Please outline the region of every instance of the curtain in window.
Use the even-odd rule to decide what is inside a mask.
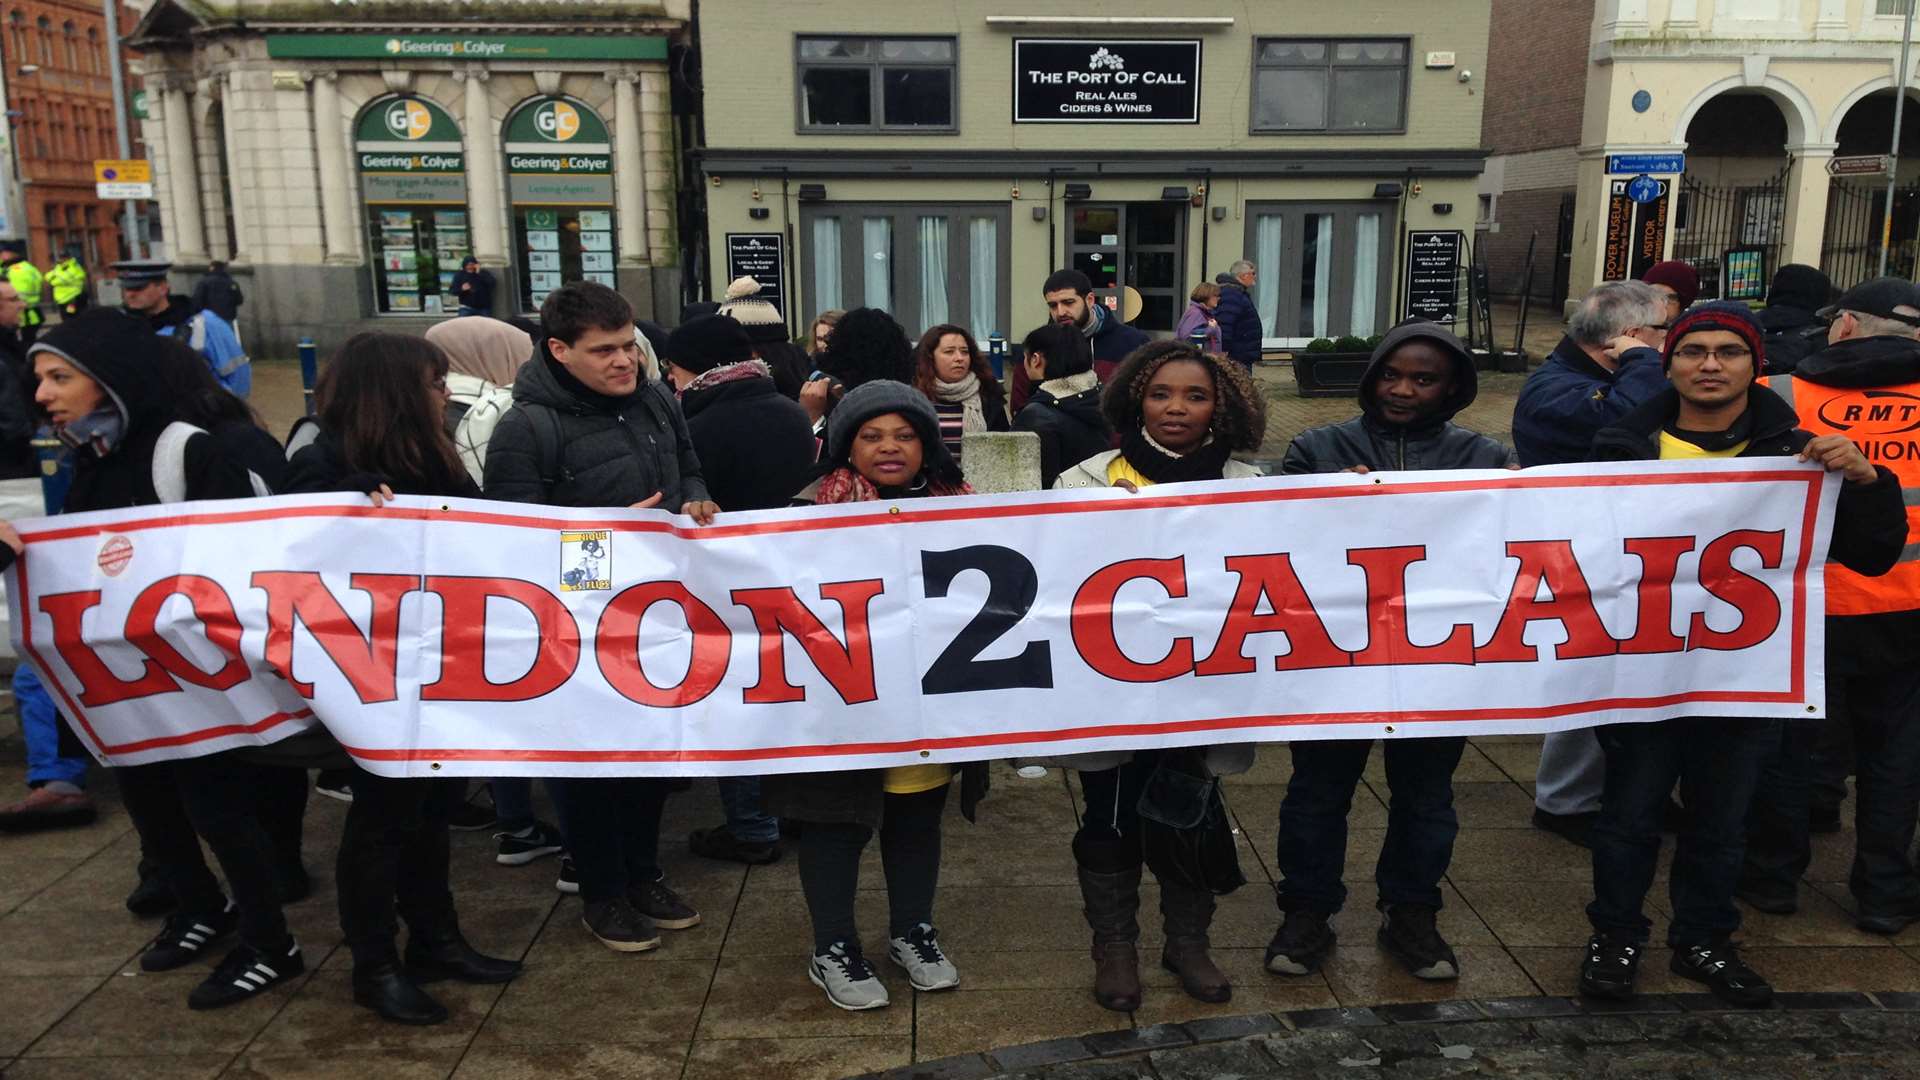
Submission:
[[[842,272],[840,219],[836,217],[816,217],[812,224],[812,250],[815,311],[844,308],[841,289]]]
[[[968,285],[970,306],[969,321],[977,341],[985,348],[987,339],[998,327],[997,311],[998,271],[997,244],[998,234],[995,220],[988,218],[973,218],[970,225]]]
[[[863,275],[864,289],[862,305],[892,311],[891,275],[891,257],[892,253],[891,218],[871,217],[863,220]]]
[[[1369,336],[1377,331],[1379,264],[1380,216],[1376,213],[1363,213],[1356,216],[1354,230],[1354,250],[1353,291],[1349,333],[1358,336]]]
[[[1308,215],[1317,219],[1316,248],[1319,255],[1314,264],[1313,337],[1329,337],[1329,309],[1331,290],[1331,273],[1334,247],[1333,236],[1334,215],[1330,214]]]
[[[1283,218],[1278,214],[1260,214],[1255,218],[1255,240],[1253,260],[1257,268],[1253,299],[1266,337],[1275,338],[1283,336],[1279,327],[1278,310],[1282,263],[1281,249]]]
[[[948,219],[943,216],[923,216],[918,219],[920,294],[918,331],[922,333],[933,326],[949,322],[948,275]]]

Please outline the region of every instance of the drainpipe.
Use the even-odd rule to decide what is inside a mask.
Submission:
[[[1882,242],[1879,259],[1878,276],[1886,276],[1890,251],[1894,199],[1898,178],[1898,167],[1904,106],[1910,66],[1909,58],[1916,5],[1915,0],[1909,0],[1906,7],[1897,81],[1897,93],[1889,158],[1889,174],[1883,218]]]

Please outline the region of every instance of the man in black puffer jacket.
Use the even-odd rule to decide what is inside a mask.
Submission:
[[[1515,462],[1513,452],[1496,441],[1452,424],[1451,417],[1475,400],[1478,381],[1470,353],[1456,337],[1435,322],[1413,319],[1389,331],[1374,352],[1359,389],[1360,417],[1307,431],[1294,438],[1281,467],[1285,474],[1414,470],[1504,468]],[[1418,979],[1457,979],[1460,961],[1435,925],[1443,897],[1439,884],[1450,862],[1458,827],[1451,780],[1465,749],[1464,736],[1387,740],[1383,746],[1393,810],[1377,875],[1378,903],[1384,915],[1377,941]],[[1279,975],[1313,975],[1332,954],[1336,939],[1330,922],[1347,898],[1340,872],[1345,860],[1346,817],[1372,748],[1371,740],[1291,742],[1293,772],[1281,807],[1277,857],[1285,878],[1276,897],[1285,918],[1266,950],[1266,968]]]
[[[1504,468],[1517,463],[1513,451],[1496,441],[1450,422],[1477,398],[1477,373],[1470,353],[1457,337],[1435,322],[1411,320],[1392,329],[1375,348],[1358,390],[1361,414],[1345,422],[1309,429],[1294,438],[1282,464],[1283,474],[1331,473],[1340,471],[1466,469]]]
[[[1802,360],[1827,346],[1827,321],[1815,314],[1830,303],[1833,297],[1833,287],[1828,276],[1814,267],[1801,264],[1789,264],[1779,268],[1772,279],[1766,299],[1766,306],[1758,312],[1758,321],[1763,330],[1768,375],[1792,374]]]
[[[658,508],[684,513],[705,526],[719,509],[711,500],[686,423],[671,391],[663,383],[643,381],[631,305],[613,289],[592,282],[577,282],[550,293],[540,315],[547,336],[514,379],[514,406],[502,416],[491,438],[484,468],[484,493],[490,499],[556,506]],[[640,952],[660,944],[656,926],[682,930],[698,924],[701,916],[665,885],[658,863],[659,824],[670,785],[664,779],[555,779],[551,783],[577,879],[568,877],[565,862],[558,888],[582,895],[586,929],[614,952]]]

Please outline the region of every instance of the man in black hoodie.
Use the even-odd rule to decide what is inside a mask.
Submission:
[[[484,471],[484,494],[491,499],[557,506],[659,508],[686,514],[702,525],[711,523],[718,508],[711,500],[685,419],[669,388],[643,379],[631,305],[615,290],[593,282],[576,282],[548,294],[540,321],[547,335],[513,381],[514,406],[502,416],[490,440]],[[657,927],[682,930],[698,924],[702,916],[666,886],[658,861],[659,829],[669,786],[666,780],[635,778],[556,778],[550,782],[577,877],[570,879],[565,861],[557,888],[583,897],[583,925],[614,952],[640,952],[659,946]]]
[[[1768,374],[1775,377],[1793,373],[1802,359],[1827,347],[1827,322],[1815,313],[1827,307],[1833,296],[1833,287],[1828,275],[1816,268],[1801,263],[1781,266],[1773,278],[1766,297],[1766,305],[1757,315],[1763,331]]]
[[[1072,327],[1050,322],[1030,332],[1021,343],[1024,357],[1021,369],[1035,388],[1025,407],[1012,419],[1013,430],[1035,432],[1041,439],[1041,487],[1050,489],[1062,471],[1112,447],[1112,432],[1101,409],[1101,390],[1088,341]]]
[[[1742,921],[1733,900],[1742,862],[1745,819],[1765,763],[1780,743],[1782,720],[1709,716],[1607,725],[1594,730],[1607,762],[1601,808],[1591,834],[1594,898],[1586,911],[1594,931],[1578,979],[1582,995],[1613,999],[1630,998],[1651,927],[1643,906],[1659,862],[1660,836],[1670,794],[1678,783],[1685,809],[1668,882],[1673,916],[1667,932],[1672,973],[1703,984],[1722,1000],[1748,1007],[1768,1004],[1773,988],[1743,961],[1731,939]],[[1671,385],[1595,437],[1591,458],[1596,461],[1691,460],[1796,456],[1844,475],[1828,551],[1828,578],[1850,571],[1870,578],[1885,573],[1900,556],[1907,535],[1901,485],[1891,470],[1875,467],[1850,440],[1838,434],[1817,435],[1801,428],[1792,409],[1755,381],[1765,362],[1760,328],[1743,303],[1713,302],[1694,306],[1672,324],[1662,350]]]
[[[1392,329],[1374,351],[1359,388],[1360,415],[1345,422],[1311,429],[1293,439],[1281,467],[1285,474],[1451,469],[1500,469],[1515,465],[1511,449],[1450,421],[1477,396],[1477,374],[1468,349],[1445,328],[1425,320],[1411,320]],[[1437,930],[1436,917],[1443,901],[1439,885],[1449,865],[1458,824],[1453,805],[1452,776],[1465,748],[1464,736],[1386,741],[1383,752],[1392,799],[1388,830],[1376,873],[1382,922],[1377,942],[1419,979],[1447,980],[1459,977],[1458,957]],[[1291,742],[1293,771],[1280,812],[1277,864],[1285,876],[1276,897],[1284,918],[1266,951],[1266,969],[1277,974],[1306,975],[1318,971],[1337,943],[1330,921],[1344,904],[1346,817],[1372,748],[1371,739]]]
[[[1848,884],[1857,904],[1856,925],[1871,933],[1896,934],[1920,918],[1920,880],[1910,855],[1920,808],[1920,597],[1920,458],[1920,292],[1910,281],[1889,277],[1869,280],[1849,290],[1819,316],[1830,318],[1829,347],[1806,358],[1792,376],[1766,379],[1807,430],[1847,434],[1872,463],[1897,475],[1908,494],[1906,546],[1892,571],[1869,579],[1840,566],[1827,571],[1827,719],[1788,723],[1782,749],[1770,764],[1753,805],[1740,896],[1759,910],[1782,914],[1796,909],[1798,881],[1810,862],[1810,805],[1818,795],[1819,809],[1835,829],[1847,771],[1856,773],[1856,849]]]

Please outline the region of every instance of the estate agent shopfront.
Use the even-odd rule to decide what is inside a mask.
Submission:
[[[1477,78],[1486,50],[1487,5],[1460,0],[1311,13],[1238,8],[1233,15],[1183,17],[1138,0],[1102,5],[1101,16],[1016,14],[989,2],[818,5],[798,32],[777,0],[740,0],[702,10],[711,283],[717,290],[742,266],[741,253],[779,244],[790,325],[803,334],[816,311],[867,305],[889,308],[913,334],[945,321],[1016,340],[1046,317],[1039,286],[1050,270],[1069,265],[1088,273],[1103,300],[1152,333],[1171,333],[1193,288],[1244,256],[1260,267],[1254,291],[1270,348],[1297,347],[1314,338],[1375,334],[1410,311],[1407,275],[1414,237],[1470,229],[1480,162]]]
[[[157,113],[144,130],[153,150],[157,191],[183,289],[209,259],[230,262],[249,298],[240,318],[250,349],[258,355],[289,355],[296,338],[310,334],[326,350],[354,332],[447,317],[458,308],[451,279],[469,255],[496,275],[496,315],[531,313],[560,281],[590,278],[621,289],[642,314],[678,311],[680,290],[674,226],[676,169],[667,67],[669,47],[685,38],[688,0],[630,0],[546,5],[538,26],[495,20],[477,34],[449,22],[447,9],[428,0],[404,0],[316,25],[309,6],[248,5],[244,22],[223,6],[159,0],[134,34]]]

